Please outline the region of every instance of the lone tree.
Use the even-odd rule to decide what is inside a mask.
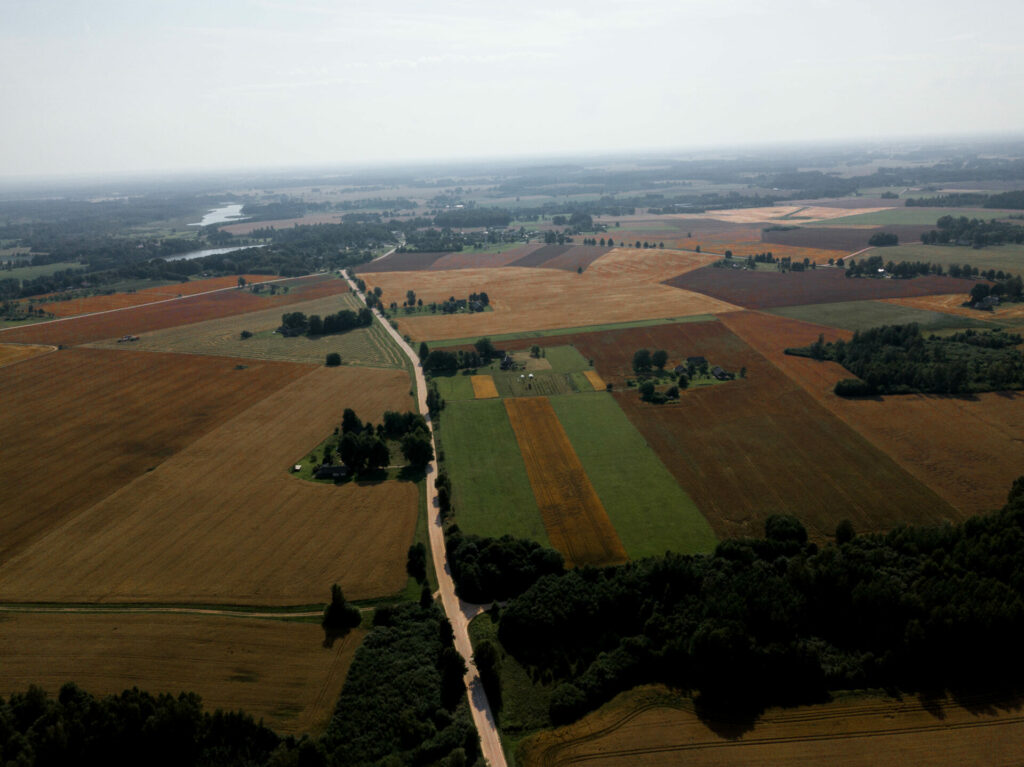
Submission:
[[[474,343],[474,347],[482,359],[486,362],[496,355],[497,351],[490,339],[487,336],[479,339]]]
[[[429,347],[424,340],[419,346],[418,355],[421,362],[426,359],[430,352]]]
[[[663,371],[668,359],[668,353],[664,350],[657,350],[651,354],[651,361],[655,367]]]
[[[328,366],[341,366],[342,360],[340,354],[336,352],[326,354],[326,360],[325,364]]]
[[[322,622],[322,627],[326,630],[334,632],[346,632],[358,626],[361,622],[361,614],[358,608],[347,604],[339,585],[336,583],[331,586],[331,601],[324,610]]]

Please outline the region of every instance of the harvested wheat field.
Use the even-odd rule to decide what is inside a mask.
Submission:
[[[710,210],[700,214],[685,214],[673,217],[684,221],[690,216],[695,219],[715,219],[731,223],[746,224],[767,222],[790,221],[797,223],[825,220],[859,214],[872,213],[890,209],[892,206],[872,208],[847,208],[816,206],[780,205],[755,208],[748,208],[717,210]]]
[[[189,324],[211,319],[284,306],[346,292],[348,288],[346,281],[330,275],[318,275],[308,278],[298,278],[275,284],[289,288],[288,292],[255,294],[247,290],[229,290],[102,313],[0,330],[0,342],[43,343],[77,345],[131,334],[138,335],[155,330]]]
[[[328,352],[339,352],[345,365],[360,365],[374,367],[404,368],[406,359],[379,321],[366,328],[356,328],[343,333],[314,337],[301,336],[286,337],[274,332],[281,324],[283,310],[279,307],[149,332],[130,344],[119,343],[113,339],[95,343],[96,347],[226,356],[299,362],[322,365]],[[290,305],[285,310],[325,316],[343,310],[357,311],[366,305],[350,293]],[[244,339],[240,336],[244,330],[254,335]]]
[[[962,703],[947,699],[924,702],[914,698],[860,697],[787,709],[771,709],[759,718],[753,729],[733,736],[731,723],[709,726],[696,716],[692,702],[658,686],[645,686],[620,695],[600,710],[571,725],[534,736],[523,742],[518,753],[520,763],[532,767],[581,764],[594,765],[654,765],[675,764],[749,767],[829,764],[841,767],[875,767],[879,765],[927,765],[935,767],[976,764],[994,767],[1020,765],[1020,748],[1024,733],[1024,718],[1019,700],[977,699]]]
[[[852,375],[838,364],[783,354],[785,346],[807,345],[822,331],[826,339],[849,338],[849,333],[782,317],[751,312],[721,314],[720,320],[767,358],[818,401],[953,506],[966,513],[986,512],[1003,506],[1008,488],[1024,467],[1024,396],[1017,392],[991,393],[962,397],[917,394],[872,398],[840,398],[833,394],[834,383]]]
[[[601,391],[606,389],[606,383],[596,371],[592,370],[587,370],[582,372],[583,374],[591,384],[595,391]]]
[[[0,367],[11,365],[21,361],[52,352],[57,350],[55,346],[47,345],[7,344],[0,344]]]
[[[325,601],[331,583],[338,582],[350,600],[393,594],[406,586],[405,558],[416,526],[419,492],[414,482],[326,485],[289,476],[288,468],[331,433],[348,406],[366,420],[379,422],[384,410],[409,410],[409,377],[405,371],[320,367],[253,405],[125,487],[54,528],[0,564],[0,601],[131,602],[187,602],[282,605]]]
[[[731,251],[735,259],[744,259],[748,256],[755,256],[760,253],[771,252],[775,259],[789,258],[794,262],[803,262],[805,258],[814,263],[821,265],[827,264],[830,259],[846,258],[851,251],[776,244],[768,244],[761,242],[731,242],[727,241],[710,247],[704,245],[703,250],[713,250],[717,253],[724,254],[726,250]]]
[[[573,327],[653,318],[689,316],[738,309],[733,305],[697,293],[682,291],[657,283],[657,278],[668,266],[658,263],[648,268],[650,283],[628,274],[624,276],[614,268],[602,269],[599,264],[617,253],[613,250],[581,274],[555,269],[512,267],[435,272],[366,274],[366,284],[383,287],[385,297],[403,295],[411,288],[426,303],[483,291],[489,295],[492,312],[450,315],[421,315],[397,318],[400,330],[418,341],[497,335],[502,333]],[[694,254],[666,255],[679,261]]]
[[[913,297],[894,299],[888,299],[887,302],[919,309],[942,312],[948,314],[980,320],[1015,320],[1024,319],[1024,303],[1008,303],[1001,305],[990,312],[977,310],[962,305],[969,297],[967,291],[959,293]]]
[[[69,348],[0,369],[0,487],[4,487],[0,511],[0,560],[5,561],[32,541],[53,530],[78,513],[156,467],[232,417],[310,372],[309,367],[284,363],[255,363],[239,371],[236,359]]]
[[[473,375],[471,379],[475,399],[486,399],[499,397],[499,395],[493,377],[489,375]]]
[[[430,270],[445,270],[475,268],[489,268],[506,266],[518,260],[544,245],[533,243],[519,246],[497,253],[468,250],[450,253],[435,261],[431,266]]]
[[[310,226],[320,224],[330,224],[342,222],[343,213],[311,213],[301,217],[295,218],[241,222],[217,227],[222,231],[227,232],[235,236],[251,234],[254,230],[265,229],[282,229],[293,228],[297,226]]]
[[[628,559],[626,551],[547,397],[505,399],[505,407],[519,446],[547,533],[553,547],[562,553],[568,566],[620,564]]]
[[[53,301],[40,305],[48,312],[58,317],[70,317],[84,314],[147,304],[216,290],[237,289],[239,276],[226,276],[185,282],[164,286],[141,289],[133,292],[91,296],[63,301]],[[272,275],[243,275],[247,282],[256,283],[279,279]]]
[[[63,684],[70,681],[96,696],[119,693],[134,686],[153,694],[193,691],[202,697],[206,711],[242,709],[281,734],[320,734],[330,719],[351,661],[366,632],[358,629],[326,648],[322,628],[312,624],[249,618],[149,613],[128,614],[8,613],[0,617],[0,654],[5,660],[0,672],[0,695],[7,696],[36,684],[55,696]]]
[[[885,531],[899,524],[926,524],[959,519],[961,515],[874,445],[833,414],[719,321],[634,328],[573,336],[571,341],[586,358],[592,359],[603,379],[616,381],[615,400],[711,524],[718,538],[763,535],[765,518],[774,513],[792,513],[802,521],[814,541],[830,540],[839,521],[849,518],[858,531]],[[642,402],[635,389],[619,389],[618,382],[631,375],[632,354],[639,348],[667,350],[670,365],[690,355],[704,355],[710,363],[734,372],[746,367],[746,377],[716,385],[686,389],[676,404],[656,405]]]

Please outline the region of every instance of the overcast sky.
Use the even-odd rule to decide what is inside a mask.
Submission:
[[[401,0],[173,0],[0,0],[0,176],[360,163],[385,160],[521,156],[583,151],[696,148],[725,144],[1024,131],[1024,4],[1017,0],[727,0],[577,1]]]

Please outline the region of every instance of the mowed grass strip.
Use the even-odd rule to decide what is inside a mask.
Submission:
[[[553,397],[550,402],[630,557],[659,556],[668,551],[683,553],[709,553],[718,541],[713,531],[693,500],[682,488],[629,420],[611,395],[602,391],[591,394]]]
[[[512,341],[555,337],[576,334],[639,327],[646,327],[667,324],[680,324],[710,322],[715,321],[716,317],[710,314],[698,314],[698,315],[608,323],[568,328],[496,334],[489,335],[490,340],[496,344]],[[481,336],[461,338],[437,340],[427,342],[431,349],[473,345]]]
[[[35,613],[4,615],[0,651],[5,660],[0,670],[0,696],[24,692],[34,683],[55,697],[62,685],[70,680],[97,697],[116,693],[135,686],[154,694],[192,691],[201,695],[206,711],[242,709],[281,734],[319,734],[329,721],[354,654],[366,632],[359,628],[325,648],[323,630],[316,624],[209,615]]]
[[[619,564],[627,560],[626,550],[555,412],[549,399],[543,398],[509,399],[504,401],[548,535],[554,547],[562,553],[570,566]]]
[[[525,465],[501,400],[462,400],[448,403],[441,416],[438,434],[440,440],[439,451],[443,451],[445,468],[451,474],[456,522],[465,533],[491,537],[507,534],[536,541],[545,546],[551,546],[531,488]]]
[[[118,344],[114,339],[97,343],[98,347],[224,356],[323,364],[327,353],[336,352],[340,354],[344,364],[371,367],[404,368],[404,358],[394,341],[376,318],[370,327],[353,329],[347,332],[310,338],[304,336],[287,338],[274,332],[281,324],[282,313],[295,311],[323,317],[344,310],[357,311],[364,305],[350,293],[294,304],[286,308],[272,308],[148,333],[130,344]],[[244,339],[240,336],[244,330],[254,335]]]
[[[475,399],[484,399],[497,398],[499,395],[493,378],[489,375],[473,375],[471,379]]]

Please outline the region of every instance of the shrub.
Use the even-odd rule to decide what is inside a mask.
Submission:
[[[335,352],[326,354],[326,366],[340,366],[342,362],[340,354]]]

